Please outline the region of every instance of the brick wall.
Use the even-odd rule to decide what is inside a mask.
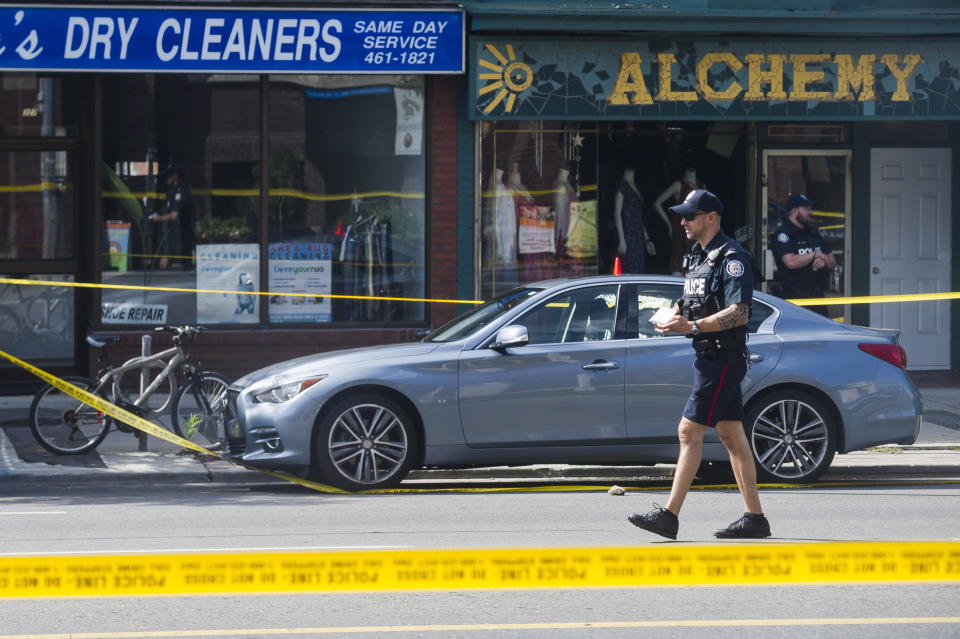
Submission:
[[[456,76],[445,76],[433,79],[429,97],[427,134],[429,138],[428,173],[430,225],[429,259],[430,297],[437,299],[457,299],[457,141],[458,85]],[[430,309],[431,326],[438,326],[464,310],[463,305],[434,303]]]

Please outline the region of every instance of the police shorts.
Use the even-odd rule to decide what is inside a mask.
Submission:
[[[704,355],[696,357],[694,365],[694,382],[692,391],[682,415],[691,421],[714,428],[718,422],[726,420],[743,421],[744,417],[741,383],[747,371],[747,365],[743,355],[721,353],[714,355]]]

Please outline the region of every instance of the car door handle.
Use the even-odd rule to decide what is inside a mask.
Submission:
[[[614,370],[619,368],[619,363],[615,362],[610,362],[598,360],[590,364],[586,364],[582,366],[583,370]]]
[[[761,362],[764,360],[764,356],[759,353],[749,352],[748,356],[749,362]]]

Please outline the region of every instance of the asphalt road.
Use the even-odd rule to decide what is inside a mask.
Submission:
[[[907,585],[847,585],[488,590],[267,595],[0,600],[0,637],[84,633],[86,638],[165,637],[387,636],[392,637],[810,637],[960,637],[960,582]],[[0,491],[0,555],[312,550],[439,549],[660,546],[671,543],[629,526],[626,515],[665,500],[665,492],[641,484],[619,498],[603,492],[540,492],[496,494],[321,495],[290,484],[168,484],[80,487],[44,482],[32,485],[6,484]],[[762,497],[775,537],[765,543],[870,540],[955,540],[959,538],[960,484],[865,487],[852,484],[847,487],[768,491]],[[742,508],[735,490],[704,490],[692,492],[682,514],[678,545],[718,543],[710,533],[738,516]]]

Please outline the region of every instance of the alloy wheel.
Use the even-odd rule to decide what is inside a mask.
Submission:
[[[401,419],[389,408],[376,404],[357,404],[342,412],[334,421],[330,430],[327,443],[330,457],[336,470],[345,478],[358,484],[369,485],[380,484],[398,472],[407,458],[410,448],[406,427]]]
[[[751,443],[757,460],[761,467],[775,477],[786,479],[803,479],[818,471],[825,461],[830,449],[830,429],[822,415],[809,404],[795,399],[783,399],[767,406],[755,419],[751,431]]]

